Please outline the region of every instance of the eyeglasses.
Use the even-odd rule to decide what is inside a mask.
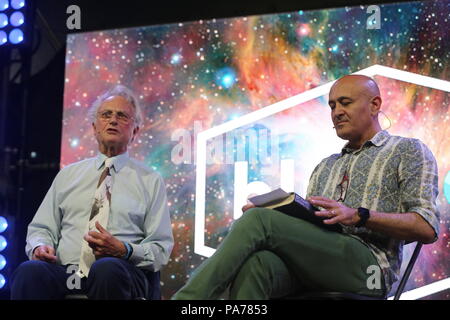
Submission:
[[[110,111],[112,110],[104,110],[106,111],[99,112],[97,113],[99,117],[102,121],[108,121],[112,119],[114,113],[116,114],[116,120],[124,124],[128,124],[129,122],[133,120],[133,118],[127,114],[121,111],[116,112]]]
[[[349,183],[349,178],[346,170],[342,179],[342,180],[337,186],[340,190],[340,196],[338,200],[336,201],[341,202],[343,202],[345,199]]]

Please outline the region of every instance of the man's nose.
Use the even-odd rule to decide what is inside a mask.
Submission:
[[[112,114],[110,118],[109,119],[109,123],[112,124],[117,124],[118,122],[118,115],[116,114]]]
[[[340,104],[337,104],[333,110],[332,115],[333,119],[337,119],[341,118],[344,114],[344,112],[343,108],[338,105]]]
[[[334,109],[337,114],[343,114],[344,109],[342,105],[339,103],[337,103],[335,107],[335,109]]]

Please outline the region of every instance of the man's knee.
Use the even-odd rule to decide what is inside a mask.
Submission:
[[[274,210],[263,208],[251,208],[246,211],[240,218],[233,223],[232,227],[235,228],[244,227],[242,228],[247,228],[251,226],[255,226],[257,224],[269,214]]]
[[[118,299],[123,300],[131,299],[133,294],[133,284],[132,277],[127,268],[126,261],[112,257],[106,257],[98,260],[91,266],[87,280],[88,299]]]
[[[19,278],[22,279],[30,278],[37,279],[41,279],[44,275],[48,274],[49,268],[49,263],[47,262],[42,261],[38,260],[33,260],[29,261],[26,261],[20,264],[15,271],[13,275],[13,279]]]
[[[11,300],[34,299],[60,299],[63,295],[63,285],[64,279],[60,273],[65,273],[61,266],[46,262],[37,260],[23,262],[17,267],[13,274],[11,284]]]
[[[127,272],[126,268],[123,264],[123,262],[121,259],[112,257],[106,257],[100,259],[93,263],[90,269],[88,279],[91,278],[101,279],[114,278],[126,276]]]
[[[264,215],[269,214],[274,210],[265,208],[258,207],[254,207],[247,210],[243,215],[243,216],[247,215],[247,216],[252,214],[255,215]]]

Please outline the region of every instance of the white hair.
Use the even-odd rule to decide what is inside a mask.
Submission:
[[[88,116],[90,120],[94,123],[96,119],[96,115],[99,108],[108,98],[113,97],[120,96],[124,98],[133,106],[135,115],[134,118],[135,126],[137,127],[142,125],[143,120],[142,111],[138,100],[130,89],[123,85],[118,84],[108,90],[98,97],[94,102],[88,112]]]

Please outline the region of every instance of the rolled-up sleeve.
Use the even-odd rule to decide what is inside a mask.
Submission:
[[[157,271],[167,264],[173,247],[174,242],[168,205],[165,185],[162,177],[155,173],[156,177],[152,186],[148,186],[151,193],[151,202],[147,209],[146,216],[144,221],[145,237],[139,244],[131,243],[130,244],[134,250],[129,260],[138,267],[148,269],[152,271]]]
[[[56,249],[60,235],[61,217],[57,201],[57,196],[56,192],[58,180],[60,173],[58,173],[53,182],[44,199],[28,227],[27,231],[25,251],[29,259],[31,259],[34,248],[41,245],[49,245]]]
[[[401,156],[401,163],[399,167],[399,181],[402,211],[407,212],[414,212],[420,215],[435,231],[435,241],[437,240],[439,232],[439,212],[436,204],[436,200],[438,193],[438,171],[436,161],[432,153],[426,145],[416,139],[408,139],[404,151]]]

